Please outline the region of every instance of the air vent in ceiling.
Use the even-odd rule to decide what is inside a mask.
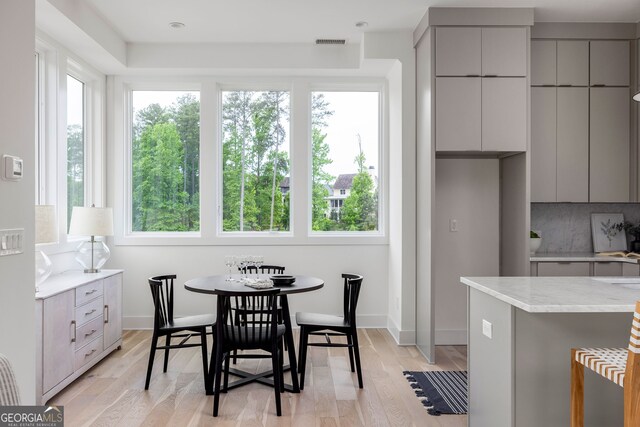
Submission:
[[[319,45],[344,45],[346,44],[346,40],[344,39],[316,39],[316,44]]]

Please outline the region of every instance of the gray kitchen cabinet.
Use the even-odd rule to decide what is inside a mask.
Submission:
[[[564,277],[583,276],[590,276],[590,266],[589,262],[539,262],[537,267],[538,277],[547,277],[560,276]]]
[[[630,135],[629,88],[597,87],[590,89],[590,112],[589,129],[590,147],[589,178],[589,202],[629,202],[629,196],[630,148],[629,143]]]
[[[525,28],[517,27],[487,27],[482,29],[482,76],[518,76],[523,77],[527,75],[527,33]]]
[[[436,77],[436,150],[441,151],[478,151],[482,150],[481,139],[481,78],[449,77]]]
[[[481,73],[481,56],[482,38],[481,29],[476,27],[438,27],[436,30],[436,76],[479,76]]]
[[[556,85],[556,40],[531,40],[531,85],[533,86]]]
[[[563,40],[559,40],[557,43],[557,74],[556,78],[558,86],[589,86],[589,41]]]
[[[482,151],[526,151],[527,145],[527,78],[482,78],[482,110],[481,114],[482,130]]]
[[[630,82],[630,45],[628,41],[590,41],[590,86],[628,86]]]
[[[594,265],[594,276],[598,277],[615,276],[621,276],[623,272],[623,264],[619,262],[595,262]]]
[[[622,276],[629,277],[636,277],[640,276],[640,268],[639,264],[623,263],[622,268]]]
[[[589,202],[589,89],[585,87],[558,87],[557,92],[557,113],[556,136],[557,173],[556,202]]]
[[[556,146],[556,87],[531,87],[531,94],[531,202],[556,202],[556,165],[557,161]]]

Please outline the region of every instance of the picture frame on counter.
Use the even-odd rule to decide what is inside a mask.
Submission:
[[[616,225],[624,222],[624,217],[622,213],[591,213],[591,223],[594,252],[627,251],[627,243],[626,234],[624,229],[619,229]]]

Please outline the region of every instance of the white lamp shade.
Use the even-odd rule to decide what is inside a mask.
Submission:
[[[113,236],[113,213],[112,208],[82,207],[74,207],[72,213],[71,222],[69,232],[70,235],[96,236]]]
[[[640,102],[640,91],[638,92],[633,96],[633,100],[639,102]]]
[[[48,243],[52,243],[57,241],[57,228],[55,206],[51,205],[35,205],[35,244]]]

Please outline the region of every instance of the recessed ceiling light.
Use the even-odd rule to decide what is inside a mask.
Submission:
[[[360,22],[356,22],[355,26],[360,29],[366,28],[369,25],[368,22],[364,21],[358,21]]]
[[[185,24],[181,22],[177,22],[177,21],[175,22],[170,22],[169,25],[172,29],[180,29],[185,27]]]

